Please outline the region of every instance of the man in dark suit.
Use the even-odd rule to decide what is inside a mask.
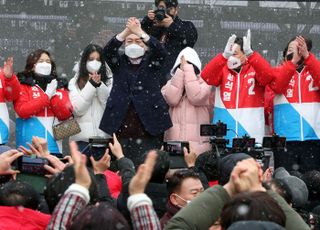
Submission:
[[[116,133],[127,157],[130,158],[137,166],[141,161],[141,157],[145,151],[152,149],[161,147],[164,131],[172,126],[171,120],[168,111],[168,107],[161,93],[161,86],[165,81],[165,77],[161,73],[161,69],[167,53],[164,47],[153,37],[146,34],[141,28],[140,21],[132,17],[128,21],[125,29],[120,33],[111,39],[105,47],[104,52],[108,64],[112,70],[113,74],[113,85],[100,126],[100,129],[110,134]],[[125,54],[120,55],[118,51],[124,42],[125,48]]]

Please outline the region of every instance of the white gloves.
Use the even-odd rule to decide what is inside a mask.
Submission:
[[[249,30],[248,28],[247,35],[243,37],[243,50],[246,56],[250,56],[253,52],[253,50],[251,48],[251,33],[250,28]]]
[[[232,51],[232,47],[236,38],[236,35],[234,34],[230,36],[227,42],[225,49],[223,53],[224,58],[228,59],[229,57],[233,55],[234,51],[233,49]]]
[[[50,99],[55,95],[57,87],[57,80],[55,79],[53,79],[47,86],[45,93],[48,95],[49,99]]]

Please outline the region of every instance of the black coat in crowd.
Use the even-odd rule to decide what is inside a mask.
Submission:
[[[167,76],[167,79],[171,78],[169,74],[173,66],[180,51],[187,47],[194,47],[195,44],[198,38],[198,34],[196,29],[194,25],[191,21],[185,21],[181,20],[178,16],[175,17],[172,24],[167,28],[154,26],[154,21],[150,20],[146,15],[141,23],[142,29],[148,34],[153,36],[163,43],[168,52],[166,59],[163,65],[163,72],[164,76]]]

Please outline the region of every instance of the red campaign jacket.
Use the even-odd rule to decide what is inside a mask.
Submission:
[[[27,119],[33,116],[42,117],[51,117],[55,116],[58,120],[65,120],[71,116],[72,112],[72,107],[67,90],[63,88],[57,90],[56,94],[50,100],[43,90],[38,86],[32,86],[24,84],[21,84],[21,90],[19,98],[14,102],[14,107],[16,112],[19,117],[23,119]],[[47,110],[44,109],[47,108]]]
[[[292,64],[289,68],[282,65],[278,68],[280,71],[276,71],[274,80],[270,85],[271,89],[276,93],[274,100],[274,109],[273,113],[274,119],[274,129],[276,133],[282,136],[286,136],[288,141],[293,141],[316,140],[320,139],[320,125],[319,121],[320,115],[320,61],[310,52],[308,57],[304,62],[304,66],[300,73],[296,71],[296,66]]]
[[[9,79],[4,76],[3,68],[2,70],[0,67],[0,103],[7,101],[12,101],[18,98],[19,96],[20,83],[19,82],[16,76],[16,75],[12,74],[14,75],[10,78]]]
[[[0,206],[0,230],[6,230],[10,229],[15,230],[15,229],[32,230],[44,230],[46,229],[51,217],[50,215],[42,213],[41,212],[26,208],[20,207],[14,207]]]
[[[62,142],[54,139],[52,128],[52,125],[59,123],[59,121],[68,119],[72,114],[73,109],[69,97],[68,89],[62,88],[57,89],[56,94],[50,99],[38,85],[29,82],[25,84],[21,84],[20,96],[14,103],[14,108],[17,114],[16,125],[16,145],[19,146],[21,145],[27,147],[26,143],[31,141],[33,136],[38,136],[46,139],[48,143],[48,148],[51,153],[61,153],[62,149]]]
[[[213,122],[215,123],[219,120],[227,124],[229,130],[226,137],[230,142],[238,134],[240,137],[246,134],[257,139],[261,144],[262,138],[265,134],[264,109],[264,96],[265,86],[272,81],[273,75],[262,72],[258,72],[255,67],[257,63],[260,65],[270,65],[262,56],[255,51],[248,59],[247,63],[243,65],[239,73],[233,70],[229,70],[227,66],[227,59],[224,58],[222,54],[218,55],[209,62],[202,71],[201,76],[208,84],[216,86],[216,93],[214,113],[214,117]]]
[[[3,69],[0,69],[0,144],[5,144],[8,142],[9,138],[9,115],[6,103],[7,101],[11,101],[15,100],[19,97],[20,85],[20,84],[16,76],[14,75],[10,78],[6,78],[4,75]]]

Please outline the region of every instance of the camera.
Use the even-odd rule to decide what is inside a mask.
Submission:
[[[104,138],[96,136],[92,136],[94,137],[89,137],[89,143],[81,152],[87,156],[87,165],[88,167],[92,167],[90,156],[94,156],[93,157],[95,161],[99,161],[104,155],[107,148],[109,148],[109,143],[113,143],[113,139],[111,138]],[[113,156],[111,153],[111,160],[113,160]]]
[[[281,137],[275,134],[276,135],[270,136],[265,136],[263,139],[262,147],[265,148],[280,150],[285,150],[286,148],[286,137]]]
[[[168,142],[164,142],[164,150],[170,154],[171,155],[180,156],[180,155],[184,156],[184,153],[183,148],[186,147],[189,153],[190,149],[189,148],[189,142],[181,141],[166,141]]]
[[[155,20],[159,22],[163,21],[164,18],[166,18],[166,8],[161,6],[159,6],[154,12],[155,16]]]
[[[48,174],[48,172],[44,167],[44,165],[48,165],[49,163],[47,159],[45,158],[37,157],[33,156],[29,156],[23,155],[17,159],[17,168],[21,173],[28,174],[43,176],[47,174]]]
[[[254,149],[255,147],[255,138],[250,138],[250,137],[246,135],[241,138],[233,138],[232,145],[232,151],[241,152],[245,151],[249,151],[250,149]]]
[[[184,159],[184,153],[183,148],[186,147],[189,153],[190,149],[189,148],[189,142],[181,141],[166,141],[168,142],[164,142],[164,151],[168,152],[169,154],[170,164],[170,168],[172,169],[176,169],[187,168],[187,166]]]
[[[226,136],[227,132],[227,125],[219,121],[215,124],[201,124],[200,127],[200,135],[203,136],[212,136],[221,137]]]

